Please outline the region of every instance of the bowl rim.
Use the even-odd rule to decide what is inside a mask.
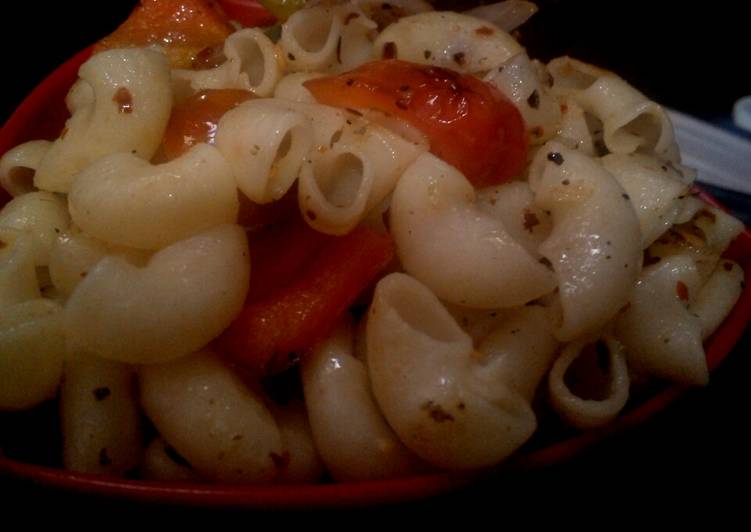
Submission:
[[[75,472],[17,461],[4,456],[0,448],[0,474],[47,488],[87,494],[93,494],[133,501],[197,506],[261,508],[317,508],[372,505],[419,500],[465,487],[481,478],[495,477],[508,470],[525,470],[547,467],[567,461],[598,443],[639,425],[661,412],[687,392],[690,387],[668,384],[655,394],[622,414],[617,420],[606,426],[586,431],[529,452],[519,452],[498,466],[481,471],[459,472],[440,472],[426,475],[367,481],[309,484],[231,485],[122,479]],[[63,96],[77,78],[78,68],[91,56],[92,46],[79,52],[54,70],[22,101],[0,130],[0,154],[29,139],[35,122],[49,103]],[[746,282],[739,299],[734,308],[712,337],[705,342],[708,367],[712,373],[731,352],[742,336],[751,316],[751,283]],[[751,270],[751,231],[746,227],[729,248],[727,255],[741,264],[747,281]],[[705,202],[723,208],[714,198],[697,188],[696,192]]]

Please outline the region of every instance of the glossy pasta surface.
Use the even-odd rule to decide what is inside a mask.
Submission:
[[[168,482],[313,485],[323,482],[378,481],[492,467],[514,459],[550,414],[581,433],[617,422],[637,385],[648,381],[702,386],[708,382],[707,341],[733,310],[744,289],[744,267],[725,253],[744,228],[740,221],[693,195],[693,171],[683,166],[667,112],[615,74],[564,56],[545,64],[531,58],[497,19],[483,14],[438,12],[422,2],[399,1],[397,16],[366,0],[314,4],[291,15],[276,38],[259,28],[241,28],[227,37],[215,66],[199,69],[173,64],[162,48],[132,46],[105,50],[84,61],[66,99],[70,117],[56,140],[23,142],[1,156],[0,183],[12,198],[0,211],[0,410],[22,411],[59,397],[62,467],[80,473]],[[440,139],[410,99],[396,100],[399,113],[387,113],[378,98],[347,99],[348,72],[393,60],[461,79],[461,87],[480,87],[516,118],[491,126],[523,139],[524,165],[496,182],[475,181],[435,149]],[[211,123],[211,137],[186,139],[186,147],[169,158],[162,147],[174,107],[200,92],[228,90],[248,93]],[[265,360],[227,349],[227,332],[263,322]],[[461,129],[479,118],[438,90],[431,105],[462,114]],[[332,98],[315,97],[332,79],[345,86]],[[344,274],[351,255],[365,274]],[[280,399],[272,383],[293,381]],[[479,152],[488,147],[457,130]],[[143,439],[147,420],[158,433]]]

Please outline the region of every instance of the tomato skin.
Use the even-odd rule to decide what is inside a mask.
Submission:
[[[114,48],[146,46],[153,44],[164,46],[174,68],[190,68],[197,55],[205,49],[219,46],[234,30],[221,8],[213,0],[141,0],[125,22],[110,35],[100,40],[94,47],[94,53]]]
[[[457,168],[478,188],[504,182],[518,175],[525,165],[528,147],[524,121],[516,107],[495,88],[473,76],[465,75],[443,68],[416,64],[394,59],[387,59],[366,64],[350,72],[336,76],[309,80],[304,84],[320,103],[341,107],[370,108],[391,114],[410,123],[424,133],[430,140],[431,152]]]
[[[271,11],[264,7],[262,3],[257,0],[218,0],[218,3],[230,19],[238,22],[245,27],[261,27],[270,26],[276,23],[277,19]]]
[[[311,258],[295,280],[258,301],[250,301],[230,326],[216,341],[216,347],[232,360],[257,375],[266,375],[282,371],[332,331],[340,317],[372,283],[394,257],[394,247],[392,239],[364,227],[359,227],[345,236],[332,238]],[[254,281],[251,273],[251,291]]]
[[[174,107],[163,140],[163,153],[167,160],[174,159],[187,151],[194,145],[200,143],[214,144],[217,125],[223,115],[241,103],[252,98],[253,94],[249,91],[234,89],[201,90]]]

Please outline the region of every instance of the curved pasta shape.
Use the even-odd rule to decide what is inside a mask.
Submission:
[[[523,181],[513,181],[500,185],[484,188],[477,191],[477,204],[480,210],[501,221],[513,240],[522,245],[529,254],[536,258],[540,257],[538,249],[544,240],[548,238],[552,230],[552,221],[550,213],[534,205],[534,195],[528,183]]]
[[[561,121],[558,126],[557,134],[555,140],[564,144],[570,148],[593,157],[596,155],[595,150],[595,141],[584,111],[581,107],[573,98],[566,97],[561,104]]]
[[[282,74],[282,63],[277,47],[259,28],[246,28],[235,32],[226,39],[223,50],[226,60],[222,65],[209,70],[172,70],[172,77],[178,82],[188,82],[194,91],[209,89],[241,89],[248,90],[261,97],[267,97],[271,95]]]
[[[248,288],[249,260],[246,236],[240,226],[224,225],[176,243],[154,254],[145,266],[139,267],[118,256],[108,256],[99,262],[73,292],[66,305],[66,329],[70,350],[87,352],[109,359],[142,364],[170,360],[198,350],[223,331],[242,308]]]
[[[577,97],[583,108],[602,120],[604,129],[603,137],[606,147],[613,153],[632,153],[638,149],[652,151],[667,158],[672,151],[675,142],[672,124],[663,108],[643,95],[619,77],[601,78],[591,87]]]
[[[79,354],[66,360],[61,395],[60,410],[63,439],[63,464],[66,469],[88,473],[122,476],[140,464],[144,452],[140,409],[133,385],[135,374],[134,368],[128,365],[99,358]]]
[[[523,24],[533,15],[538,11],[538,7],[534,3],[522,0],[504,0],[486,5],[480,5],[464,12],[465,14],[486,20],[508,32],[512,31]]]
[[[557,128],[561,120],[561,107],[558,101],[551,95],[541,81],[536,69],[524,51],[512,57],[500,67],[489,71],[484,80],[497,88],[509,99],[513,102],[524,118],[531,143],[541,144],[556,134]]]
[[[0,159],[0,186],[12,196],[18,196],[36,190],[34,186],[34,175],[44,157],[52,145],[51,141],[41,140],[34,140],[19,145],[6,152]]]
[[[281,198],[292,186],[313,143],[312,127],[308,119],[288,102],[272,99],[259,99],[245,102],[225,114],[219,123],[216,135],[216,146],[229,163],[239,188],[248,198],[257,203],[267,203]]]
[[[674,223],[681,209],[678,199],[687,194],[690,189],[690,183],[684,181],[675,168],[654,157],[641,154],[610,154],[600,159],[603,165],[616,179],[629,196],[636,210],[642,235],[642,247],[647,248]]]
[[[551,263],[557,277],[563,316],[557,335],[560,340],[567,341],[602,327],[628,302],[639,273],[642,259],[641,236],[638,220],[629,197],[614,178],[595,160],[557,142],[551,141],[539,150],[530,169],[530,185],[535,194],[535,202],[539,207],[551,211],[553,219],[553,230],[549,238],[542,243],[539,250]]]
[[[476,380],[492,388],[495,383],[504,383],[528,401],[532,402],[539,384],[548,372],[558,352],[558,343],[554,336],[554,330],[549,309],[539,305],[531,305],[512,310],[479,345],[477,357],[480,363],[473,366],[473,374]]]
[[[33,237],[27,232],[15,229],[0,227],[0,309],[40,297],[39,284],[37,279]]]
[[[386,58],[396,58],[417,63],[434,65],[462,72],[471,73],[482,72],[501,67],[508,59],[524,51],[512,36],[485,20],[453,12],[431,11],[405,17],[390,25],[381,32],[373,43],[376,56]]]
[[[604,145],[613,153],[632,153],[637,150],[644,151],[652,150],[659,156],[675,160],[675,140],[672,124],[663,108],[647,98],[621,78],[612,73],[567,57],[561,57],[550,62],[548,68],[554,78],[554,88],[560,92],[570,94],[586,111],[602,121]]]
[[[119,152],[128,152],[146,160],[152,159],[160,144],[171,112],[172,92],[167,57],[152,50],[133,48],[110,50],[96,54],[80,67],[79,77],[92,88],[75,99],[75,110],[60,138],[55,141],[41,161],[34,178],[36,188],[57,192],[68,192],[76,174],[100,157]]]
[[[473,347],[470,337],[462,331],[437,298],[428,288],[406,275],[395,273],[384,278],[378,283],[368,316],[367,331],[368,366],[373,392],[386,419],[404,444],[423,459],[439,467],[451,469],[475,468],[495,464],[508,456],[530,437],[536,427],[536,418],[527,400],[519,394],[511,383],[491,379],[483,380],[475,375]]]
[[[372,395],[366,365],[353,356],[353,336],[351,323],[345,321],[308,357],[303,358],[302,375],[306,404],[316,446],[331,475],[338,481],[371,479],[404,476],[419,470],[421,463],[399,440],[382,415]]]
[[[284,450],[282,462],[276,463],[280,472],[274,481],[278,483],[299,484],[315,483],[321,480],[324,474],[324,465],[315,444],[311,428],[304,403],[299,400],[291,400],[283,405],[278,405],[272,402],[267,406],[278,426]]]
[[[37,266],[48,266],[50,259],[50,251],[58,235],[67,229],[70,223],[70,218],[66,202],[63,198],[49,192],[37,191],[18,196],[6,204],[0,211],[0,227],[13,228],[28,232],[32,237],[34,252],[34,261]]]
[[[110,244],[143,249],[158,249],[189,236],[218,225],[232,223],[236,220],[239,206],[235,181],[229,166],[217,149],[206,144],[198,144],[178,158],[160,165],[153,165],[131,154],[117,153],[100,159],[78,175],[70,191],[69,206],[73,221],[85,232]]]
[[[693,213],[693,217],[685,223],[673,225],[671,229],[655,241],[647,250],[647,255],[651,261],[656,261],[662,258],[678,255],[688,255],[692,257],[696,264],[700,277],[703,283],[712,275],[721,259],[721,255],[733,240],[743,229],[743,223],[729,214],[698,200],[699,204],[692,202],[685,206],[686,210]]]
[[[245,386],[241,380],[212,353],[203,351],[172,362],[141,367],[139,373],[142,407],[163,438],[186,459],[200,475],[210,480],[231,483],[267,482],[275,478],[283,465],[285,451],[278,426],[261,399]]]
[[[521,305],[552,291],[556,284],[552,273],[516,242],[498,219],[485,213],[476,205],[474,189],[462,174],[431,154],[423,154],[404,172],[397,185],[392,198],[390,221],[391,232],[395,239],[398,255],[406,271],[426,285],[442,299],[460,305],[478,308],[500,308]]]
[[[189,482],[200,483],[203,479],[195,472],[187,461],[182,457],[166,442],[161,437],[157,437],[147,446],[139,472],[144,479],[173,482]]]
[[[352,125],[345,127],[335,143],[311,163],[303,165],[298,185],[298,195],[300,208],[310,225],[321,232],[332,234],[345,234],[355,227],[360,221],[392,191],[403,172],[420,154],[426,151],[424,147],[407,141],[385,128],[362,121],[353,121]]]
[[[352,4],[330,6],[321,5],[295,12],[282,26],[282,33],[279,44],[287,60],[287,66],[290,71],[320,71],[341,72],[350,70],[374,58],[372,46],[369,35],[378,26],[371,20],[356,6]]]
[[[445,302],[443,302],[444,306],[452,316],[456,322],[473,340],[473,344],[477,345],[500,326],[516,308],[502,309],[475,309]]]
[[[51,282],[57,291],[65,298],[69,297],[92,268],[109,253],[106,244],[83,233],[71,231],[61,234],[53,246],[50,255],[49,273]]]
[[[567,424],[582,429],[588,429],[602,426],[612,421],[625,406],[629,396],[630,379],[622,345],[615,339],[607,335],[593,342],[587,339],[567,345],[553,366],[548,377],[549,400],[553,407]]]
[[[298,72],[283,76],[275,88],[273,96],[275,98],[316,105],[317,101],[310,91],[303,84],[311,79],[315,79],[325,76],[321,73],[311,72]]]
[[[553,59],[548,63],[547,68],[554,80],[551,89],[554,94],[564,97],[573,95],[588,88],[599,78],[616,75],[612,72],[601,68],[594,65],[577,60],[567,56],[563,56]]]
[[[62,320],[62,308],[52,301],[41,299],[34,299],[3,308],[0,314],[0,410],[21,410],[29,408],[55,396],[62,374],[65,351],[65,339]]]
[[[710,337],[732,310],[742,293],[745,281],[743,269],[735,262],[723,259],[707,281],[701,288],[695,300],[690,307],[690,311],[698,317],[702,325],[702,340]]]
[[[625,345],[629,364],[636,370],[684,384],[703,385],[708,381],[708,371],[702,341],[702,321],[690,311],[689,306],[699,293],[701,282],[695,262],[686,255],[671,257],[645,269],[637,285],[629,306],[619,317],[616,323],[616,336]]]

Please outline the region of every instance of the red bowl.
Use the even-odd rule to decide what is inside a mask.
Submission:
[[[483,478],[502,475],[504,471],[545,467],[566,461],[598,442],[642,423],[667,407],[687,390],[684,386],[666,385],[656,392],[630,406],[614,423],[598,429],[575,433],[553,442],[536,440],[525,446],[513,457],[500,466],[489,471],[462,473],[441,473],[408,478],[358,482],[300,485],[218,485],[128,480],[78,473],[16,461],[0,455],[0,474],[55,489],[138,501],[205,506],[272,508],[299,508],[366,505],[417,500],[453,490]],[[63,101],[68,90],[77,77],[78,68],[91,55],[88,48],[74,56],[48,76],[22,103],[0,131],[0,154],[25,141],[37,138],[55,138],[61,130],[67,117]],[[741,337],[751,316],[751,283],[747,282],[739,300],[732,312],[706,344],[706,350],[709,369],[713,372],[727,356]],[[748,277],[751,267],[751,233],[747,229],[732,244],[725,256],[740,263]],[[0,204],[4,204],[8,196],[0,188]],[[703,193],[703,199],[716,205],[712,198]]]

